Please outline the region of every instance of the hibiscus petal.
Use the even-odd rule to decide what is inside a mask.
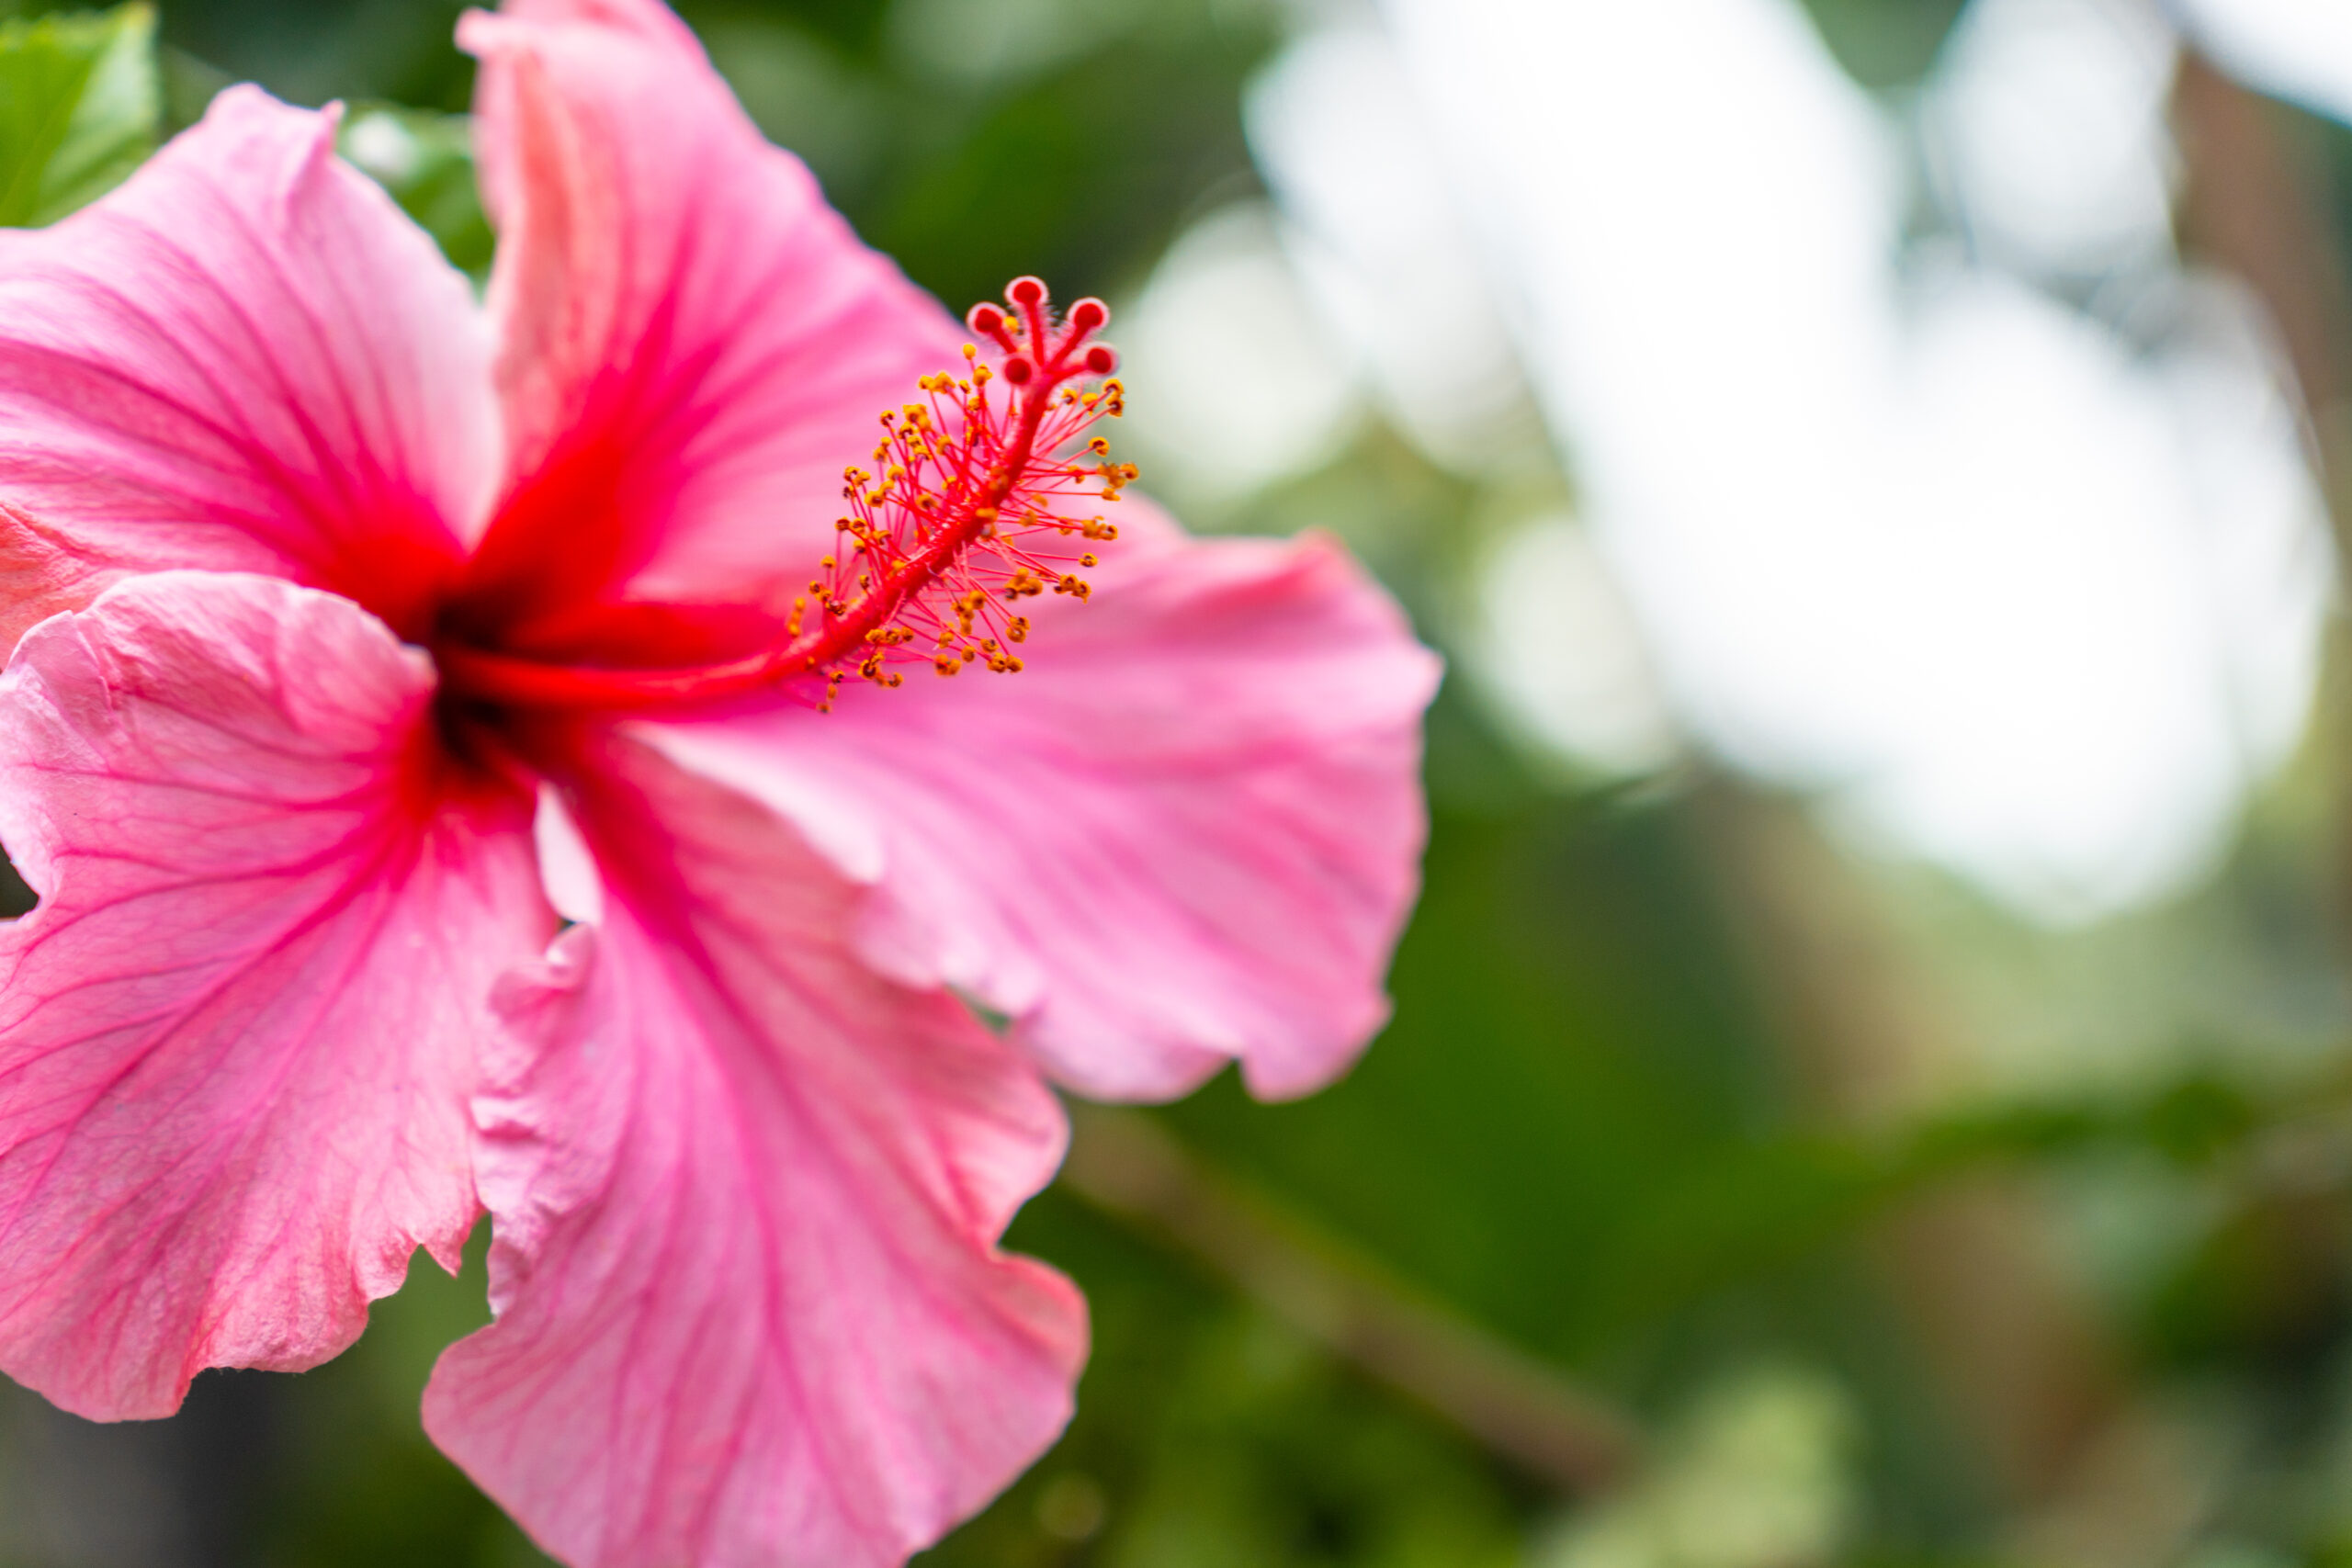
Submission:
[[[708,649],[659,639],[712,636],[717,605],[763,612],[733,625],[772,629],[765,610],[805,584],[832,540],[843,467],[872,447],[876,412],[913,396],[921,375],[959,364],[960,333],[937,305],[854,236],[797,158],[764,142],[684,28],[663,7],[639,0],[536,0],[498,16],[469,15],[459,39],[482,59],[477,137],[502,235],[490,298],[502,344],[498,374],[514,444],[511,494],[476,566],[472,591],[499,618],[505,645],[615,661],[690,662]],[[703,606],[705,614],[654,623],[653,603]]]
[[[900,691],[853,688],[828,716],[786,702],[755,715],[645,728],[676,761],[756,795],[800,824],[845,874],[876,886],[858,935],[869,961],[912,984],[952,983],[1015,1019],[1014,1035],[1070,1087],[1101,1098],[1164,1098],[1238,1056],[1253,1090],[1273,1098],[1308,1092],[1341,1070],[1386,1016],[1380,978],[1416,886],[1424,824],[1419,779],[1419,718],[1438,673],[1394,604],[1329,539],[1185,541],[1145,511],[1117,547],[1089,604],[1038,610],[1020,674],[910,675]]]
[[[121,574],[181,566],[262,571],[346,592],[408,631],[435,578],[454,569],[461,536],[479,526],[498,475],[498,416],[491,388],[488,330],[467,283],[379,188],[333,156],[336,117],[279,105],[254,87],[236,87],[114,193],[49,230],[8,235],[0,263],[0,647],[51,612],[77,605]]]
[[[298,1370],[332,1357],[359,1335],[369,1301],[397,1289],[419,1244],[453,1269],[475,1214],[467,1103],[494,976],[541,949],[555,923],[537,894],[526,798],[451,804],[433,776],[430,665],[348,601],[264,578],[179,571],[133,579],[26,635],[0,683],[0,832],[43,901],[0,934],[0,1371],[94,1418],[161,1416],[175,1408],[195,1371],[211,1364]]]
[[[503,988],[513,1041],[488,1066],[479,1179],[496,1224],[492,1267],[496,1323],[446,1352],[425,1396],[432,1436],[551,1551],[582,1568],[763,1564],[855,1568],[898,1563],[982,1504],[1050,1442],[1066,1420],[1085,1341],[1083,1304],[1066,1279],[992,1247],[1012,1209],[1050,1177],[1064,1145],[1060,1109],[1029,1069],[950,998],[882,982],[840,949],[851,889],[763,807],[622,742],[598,760],[578,816],[611,881],[606,924],[568,931],[548,964]]]

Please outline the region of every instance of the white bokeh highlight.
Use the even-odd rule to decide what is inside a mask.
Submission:
[[[1921,112],[1929,158],[1963,232],[1979,254],[2018,270],[2061,277],[2095,276],[2168,256],[2175,164],[2164,116],[2176,58],[2174,35],[2143,0],[1974,0],[1957,23],[1922,96]]]
[[[1340,25],[1304,35],[1256,79],[1245,103],[1245,121],[1254,156],[1281,206],[1283,247],[1303,280],[1310,304],[1373,390],[1385,415],[1421,449],[1447,467],[1475,472],[1526,434],[1513,421],[1527,397],[1510,333],[1496,309],[1486,267],[1448,184],[1448,173],[1396,50],[1376,28]]]
[[[2249,85],[2340,119],[2352,120],[2352,6],[2342,0],[2166,0],[2165,10],[2214,62]]]
[[[1160,261],[1138,299],[1117,313],[1116,333],[1126,379],[1136,387],[1125,432],[1152,484],[1180,502],[1215,507],[1321,465],[1339,453],[1362,412],[1357,378],[1346,351],[1323,330],[1276,235],[1274,215],[1261,203],[1248,202],[1224,209],[1186,231]]]
[[[1527,740],[1569,762],[1606,775],[1633,775],[1657,771],[1675,760],[1679,745],[1638,629],[1611,573],[1581,527],[1567,514],[1545,514],[1523,521],[1502,536],[1477,564],[1476,589],[1480,613],[1471,626],[1464,654],[1504,720]]]
[[[1841,818],[1882,842],[1949,863],[2038,914],[2083,918],[2168,891],[2211,862],[2252,788],[2292,750],[2309,711],[2329,567],[2298,419],[2249,310],[2179,272],[2155,219],[2169,154],[2151,113],[2170,58],[2162,34],[2083,0],[1977,0],[1919,107],[1940,122],[1954,208],[1998,245],[1910,245],[1905,148],[1891,116],[1844,76],[1789,0],[1390,0],[1398,58],[1540,400],[1577,476],[1585,523],[1624,592],[1677,711],[1714,749],[1759,774],[1828,792]],[[2176,331],[2129,338],[2041,284],[2124,266]],[[2068,193],[2097,189],[2106,208],[2075,211]],[[1324,136],[1346,143],[1345,117],[1330,115]],[[2038,140],[2050,167],[2020,163]]]

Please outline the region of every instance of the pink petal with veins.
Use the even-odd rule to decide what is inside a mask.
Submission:
[[[911,675],[899,691],[849,690],[831,716],[776,703],[754,714],[642,729],[681,762],[754,794],[800,824],[843,872],[877,888],[858,942],[867,960],[911,983],[952,983],[1016,1019],[1014,1033],[1063,1083],[1102,1098],[1159,1098],[1184,1091],[1228,1058],[1240,1058],[1252,1089],[1273,1098],[1309,1092],[1343,1069],[1386,1016],[1381,976],[1416,889],[1425,825],[1418,773],[1421,714],[1437,683],[1436,660],[1415,643],[1396,605],[1329,539],[1191,541],[1132,501],[1112,510],[1125,528],[1085,605],[1043,601],[1020,674]]]
[[[0,1371],[95,1419],[168,1415],[207,1365],[301,1369],[333,1357],[361,1332],[369,1301],[397,1290],[419,1245],[453,1269],[475,1214],[466,1108],[493,976],[539,949],[554,923],[537,892],[526,800],[494,795],[435,810],[428,663],[349,602],[268,579],[180,571],[134,579],[27,634],[0,682],[0,832],[43,902],[0,932]]]
[[[1051,1176],[1066,1136],[1058,1108],[1031,1071],[944,994],[905,990],[871,976],[841,945],[855,893],[765,809],[621,742],[593,761],[574,807],[609,881],[606,923],[567,932],[548,965],[504,988],[512,1041],[490,1064],[479,1179],[496,1224],[492,1275],[497,1323],[447,1352],[426,1394],[426,1425],[437,1442],[554,1552],[580,1568],[887,1567],[983,1504],[1051,1441],[1066,1420],[1086,1340],[1081,1300],[1060,1275],[993,1248],[1012,1209]]]
[[[658,6],[536,3],[500,16],[469,15],[460,40],[482,59],[477,139],[502,228],[490,304],[503,344],[497,374],[515,448],[508,501],[474,568],[469,591],[500,608],[509,646],[609,662],[688,663],[766,631],[831,546],[843,467],[872,446],[876,412],[913,396],[919,376],[960,363],[956,325],[831,211],[804,165],[761,137],[685,30]]]
[[[346,1345],[420,1244],[452,1260],[481,1195],[495,1213],[495,1324],[445,1356],[427,1397],[432,1433],[541,1540],[581,1568],[885,1568],[981,1506],[1060,1430],[1086,1343],[1082,1303],[1058,1274],[996,1250],[1007,1217],[1055,1168],[1065,1128],[1036,1066],[1106,1097],[1170,1095],[1235,1057],[1260,1093],[1300,1093],[1341,1071],[1385,1013],[1380,979],[1416,881],[1419,718],[1437,673],[1394,604],[1328,540],[1193,542],[1148,506],[1123,506],[1090,604],[1045,597],[1068,539],[1023,507],[1084,476],[1030,452],[1043,401],[988,466],[892,524],[927,541],[870,600],[843,559],[801,649],[783,620],[837,543],[843,465],[871,461],[876,415],[960,359],[957,324],[853,235],[796,159],[763,142],[677,18],[653,0],[516,0],[462,27],[482,64],[478,138],[502,242],[487,312],[387,198],[332,156],[333,120],[239,88],[119,192],[50,232],[0,236],[0,640],[36,617],[0,687],[0,829],[46,900],[0,937],[0,1368],[94,1416],[163,1413],[205,1364],[303,1367]],[[1011,669],[1008,610],[1036,601],[1019,672],[851,689],[822,716],[824,681],[959,613],[989,627],[988,662]],[[1052,391],[1067,359],[1006,361],[1005,383]],[[1012,1017],[1010,1043],[978,1025],[950,986]],[[546,953],[551,900],[589,921]],[[974,550],[1046,551],[990,578]]]
[[[334,118],[282,105],[243,85],[221,93],[208,114],[108,197],[48,230],[8,235],[0,265],[0,647],[52,610],[77,606],[123,573],[181,567],[258,570],[346,593],[406,628],[481,525],[499,471],[499,424],[490,380],[490,337],[465,281],[377,186],[334,157]]]

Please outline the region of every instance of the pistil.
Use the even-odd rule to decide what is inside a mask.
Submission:
[[[452,640],[433,649],[446,691],[502,706],[575,712],[638,710],[721,701],[802,680],[822,682],[815,705],[829,709],[843,681],[857,676],[887,687],[903,682],[899,665],[921,660],[944,677],[976,663],[998,673],[1017,672],[1029,626],[1019,603],[1048,592],[1083,601],[1091,588],[1069,568],[1096,565],[1095,546],[1117,536],[1106,519],[1069,515],[1071,498],[1115,500],[1135,469],[1108,460],[1108,444],[1096,436],[1075,459],[1057,457],[1100,419],[1123,412],[1123,390],[1115,379],[1083,392],[1070,383],[1115,369],[1115,354],[1093,338],[1108,321],[1108,309],[1091,298],[1073,304],[1057,334],[1045,285],[1026,276],[1007,288],[1011,313],[987,303],[972,309],[967,322],[1001,354],[993,368],[967,344],[964,376],[944,371],[921,381],[924,400],[883,412],[876,470],[847,468],[836,547],[794,605],[778,642],[737,660],[688,668],[602,667],[537,660]],[[1001,408],[990,389],[998,378],[1009,386]]]

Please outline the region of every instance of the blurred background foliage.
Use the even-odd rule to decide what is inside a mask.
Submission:
[[[999,1568],[1792,1568],[1810,1563],[2330,1565],[2352,1561],[2352,1124],[2342,722],[2324,718],[2210,874],[2173,896],[2085,924],[2037,925],[1943,873],[1858,852],[1821,831],[1805,804],[1688,751],[1635,772],[1586,769],[1533,746],[1456,678],[1430,718],[1428,889],[1396,962],[1396,1020],[1348,1080],[1297,1105],[1254,1105],[1229,1077],[1164,1111],[1086,1113],[1069,1175],[1023,1212],[1010,1240],[1070,1271],[1092,1303],[1097,1346],[1069,1437],[1002,1499],[924,1561]],[[1032,270],[1066,290],[1136,300],[1174,243],[1264,198],[1243,126],[1244,91],[1307,14],[1258,0],[702,0],[683,7],[763,128],[805,157],[862,232],[955,307]],[[11,1567],[517,1565],[544,1560],[422,1438],[415,1400],[437,1348],[483,1319],[480,1239],[458,1280],[421,1261],[353,1353],[304,1378],[208,1373],[174,1422],[99,1429],[0,1389],[0,1564]],[[18,15],[0,26],[0,221],[41,222],[89,197],[232,79],[353,106],[345,148],[478,276],[493,245],[474,197],[462,119],[470,81],[443,0],[166,0],[96,17]],[[1373,562],[1450,655],[1475,636],[1468,584],[1498,521],[1574,494],[1573,478],[1507,388],[1486,456],[1464,463],[1373,408],[1307,463],[1258,483],[1170,491],[1204,527],[1338,530]],[[1945,0],[1814,0],[1813,20],[1858,82],[1896,92],[1926,73],[1961,7]],[[2265,109],[2347,228],[2346,134],[2275,105]]]

